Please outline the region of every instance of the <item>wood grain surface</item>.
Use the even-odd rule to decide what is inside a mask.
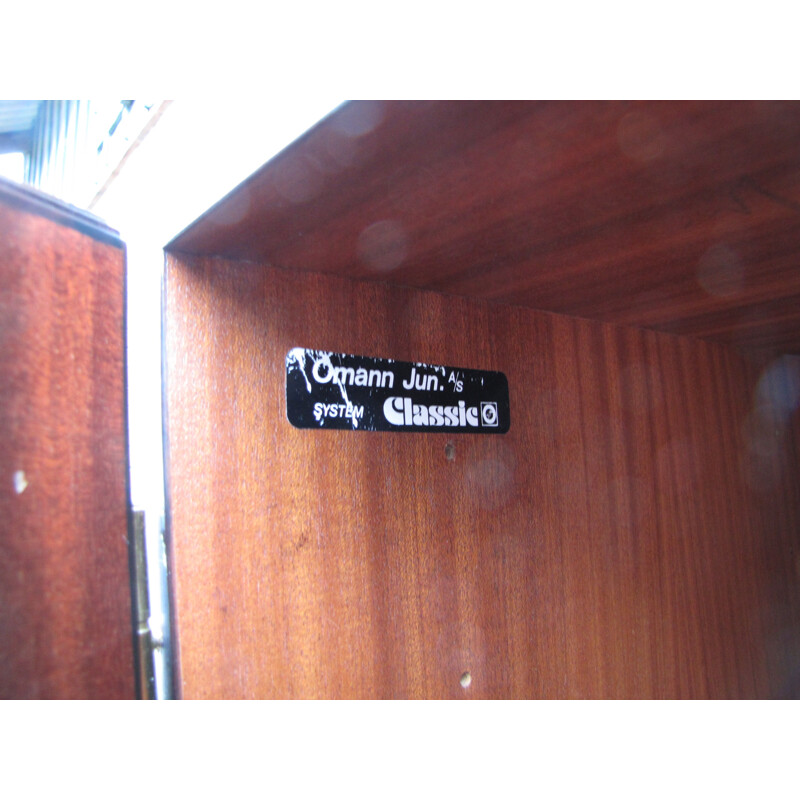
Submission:
[[[124,250],[115,234],[89,218],[36,193],[0,183],[0,698],[123,698],[135,696],[127,527],[127,472],[124,376]]]
[[[185,698],[694,698],[797,697],[800,693],[800,431],[796,409],[800,391],[800,360],[791,356],[746,358],[719,344],[373,283],[173,253],[168,256],[165,291],[170,566],[179,655],[178,693]],[[510,388],[511,430],[504,436],[482,436],[297,430],[287,422],[284,392],[285,353],[295,346],[505,372]]]
[[[374,102],[347,104],[277,156],[172,242],[171,250],[264,262],[280,267],[366,279],[703,338],[740,346],[800,354],[800,147],[800,102]]]

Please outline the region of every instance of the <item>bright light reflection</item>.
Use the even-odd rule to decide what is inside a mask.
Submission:
[[[20,152],[13,152],[0,154],[0,176],[21,184],[24,179],[24,154]]]

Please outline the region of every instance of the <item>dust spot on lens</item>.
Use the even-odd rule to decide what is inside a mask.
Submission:
[[[773,489],[788,473],[791,462],[791,419],[800,405],[800,359],[792,356],[783,356],[770,363],[763,371],[755,388],[752,408],[742,427],[743,450],[741,454],[741,463],[745,479],[752,488],[764,491]]]
[[[323,177],[318,167],[304,159],[298,159],[282,164],[275,170],[274,185],[279,195],[293,204],[297,204],[311,200],[318,195],[322,187]]]
[[[745,270],[742,262],[737,253],[725,244],[717,244],[708,249],[699,262],[697,272],[697,281],[707,294],[717,297],[729,297],[740,293],[744,287]]]
[[[357,251],[359,260],[372,271],[384,273],[397,269],[406,259],[408,250],[408,238],[402,224],[396,220],[381,220],[364,229],[358,238]]]
[[[335,117],[332,124],[335,130],[349,137],[358,137],[368,134],[377,128],[383,120],[384,114],[384,105],[379,101],[356,101],[345,106]]]
[[[772,362],[763,372],[756,387],[754,401],[755,409],[763,414],[768,412],[781,424],[786,424],[800,405],[800,358],[788,355],[780,357]]]
[[[663,155],[666,145],[666,136],[657,119],[651,114],[639,111],[633,111],[624,115],[619,123],[617,131],[618,141],[621,151],[630,158],[641,163],[653,161]]]
[[[483,459],[470,464],[465,470],[465,477],[470,499],[482,508],[496,508],[501,507],[509,501],[514,487],[514,471],[513,462],[504,458],[499,453],[500,457]]]
[[[250,198],[250,193],[247,187],[242,187],[239,191],[226,200],[222,201],[210,217],[210,221],[215,225],[222,227],[234,226],[247,216],[250,210],[251,203]]]

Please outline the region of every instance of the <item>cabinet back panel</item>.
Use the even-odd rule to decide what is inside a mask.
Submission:
[[[777,697],[798,694],[800,654],[798,419],[791,400],[800,380],[800,360],[788,356],[772,361],[746,358],[723,346],[657,333],[348,279],[175,253],[168,255],[165,290],[169,524],[174,611],[178,642],[179,692],[183,697],[402,698]],[[497,436],[299,430],[289,425],[285,405],[285,355],[292,346],[497,371],[509,377],[511,431]]]

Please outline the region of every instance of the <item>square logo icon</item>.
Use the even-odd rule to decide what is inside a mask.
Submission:
[[[499,416],[496,402],[481,402],[481,421],[484,426],[493,427],[497,427],[499,424]]]

